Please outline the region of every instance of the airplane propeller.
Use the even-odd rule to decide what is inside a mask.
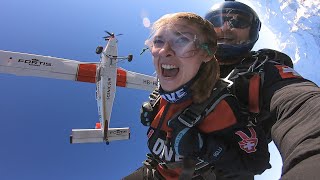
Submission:
[[[113,35],[115,34],[108,31],[104,31],[109,35],[102,38],[106,39],[104,40],[109,40],[110,37],[115,38],[113,37],[117,36],[124,35],[120,33],[121,34]],[[125,59],[129,61],[127,62],[131,62],[133,58],[133,56],[134,55],[130,54],[126,57],[117,56],[116,58],[119,59]],[[103,52],[103,48],[102,46],[98,46],[96,49],[96,54],[101,54]]]
[[[104,31],[109,35],[107,36],[102,37],[106,40],[107,40],[111,37],[114,38],[116,36],[124,35],[120,33],[120,34],[115,35],[115,34],[108,31]]]

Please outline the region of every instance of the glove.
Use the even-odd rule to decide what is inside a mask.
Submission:
[[[153,110],[153,108],[151,104],[149,103],[151,102],[144,102],[142,105],[140,113],[140,117],[141,123],[145,126],[150,126],[150,125],[156,114],[155,113]]]
[[[149,95],[149,101],[143,103],[141,109],[140,113],[140,117],[141,123],[145,126],[150,126],[150,125],[157,113],[157,110],[159,105],[158,100],[159,95],[159,91],[160,90],[156,89]]]

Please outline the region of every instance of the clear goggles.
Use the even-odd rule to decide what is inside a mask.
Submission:
[[[174,51],[175,55],[182,58],[188,58],[193,56],[197,54],[200,50],[200,49],[204,49],[208,51],[209,54],[211,54],[208,48],[208,45],[204,43],[202,45],[196,35],[191,32],[186,31],[184,32],[174,30],[176,29],[168,28],[161,28],[155,32],[150,38],[145,41],[145,46],[146,44],[154,57],[159,56],[160,51],[166,49],[164,48],[169,48]]]
[[[237,14],[233,15],[225,14],[221,14],[219,15],[213,16],[210,20],[210,21],[214,26],[215,27],[220,27],[224,26],[224,23],[227,22],[228,26],[231,28],[238,28],[243,29],[251,26],[251,17],[247,16],[239,15]]]

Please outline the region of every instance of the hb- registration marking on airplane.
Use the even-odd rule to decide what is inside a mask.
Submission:
[[[106,31],[110,35],[103,38],[108,42],[104,48],[99,46],[96,50],[96,54],[100,54],[100,62],[83,62],[53,57],[14,52],[0,50],[0,73],[12,74],[20,76],[33,76],[69,80],[92,83],[96,83],[96,98],[100,122],[96,124],[96,129],[73,129],[70,138],[70,143],[85,143],[106,142],[108,143],[115,140],[124,140],[130,138],[130,132],[129,127],[119,128],[110,128],[111,113],[116,90],[116,86],[152,91],[156,87],[158,83],[155,77],[133,72],[117,67],[117,62],[122,59],[126,59],[130,62],[132,59],[132,55],[125,57],[118,56],[117,41],[114,34]]]

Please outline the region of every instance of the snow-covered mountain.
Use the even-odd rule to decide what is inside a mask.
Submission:
[[[319,54],[320,56],[320,0],[263,0],[255,1],[251,0],[250,2],[258,13],[263,24],[267,26],[271,31],[275,38],[278,49],[287,54],[291,57],[295,64],[295,68],[303,77],[315,81],[319,86],[320,80],[320,76],[317,67],[320,67]],[[263,37],[263,34],[259,35]]]
[[[320,61],[318,60],[320,56],[320,0],[243,0],[242,2],[249,5],[257,12],[262,23],[262,28],[260,34],[260,38],[254,48],[255,50],[263,48],[269,48],[278,50],[285,53],[290,56],[294,63],[295,68],[300,75],[320,85],[320,76],[318,68],[320,67]],[[267,179],[276,179],[280,178],[282,162],[281,164],[281,158],[276,148],[272,142],[269,146],[269,150],[271,153],[271,159],[272,169],[265,171],[261,176],[257,176],[254,178],[258,180]]]

